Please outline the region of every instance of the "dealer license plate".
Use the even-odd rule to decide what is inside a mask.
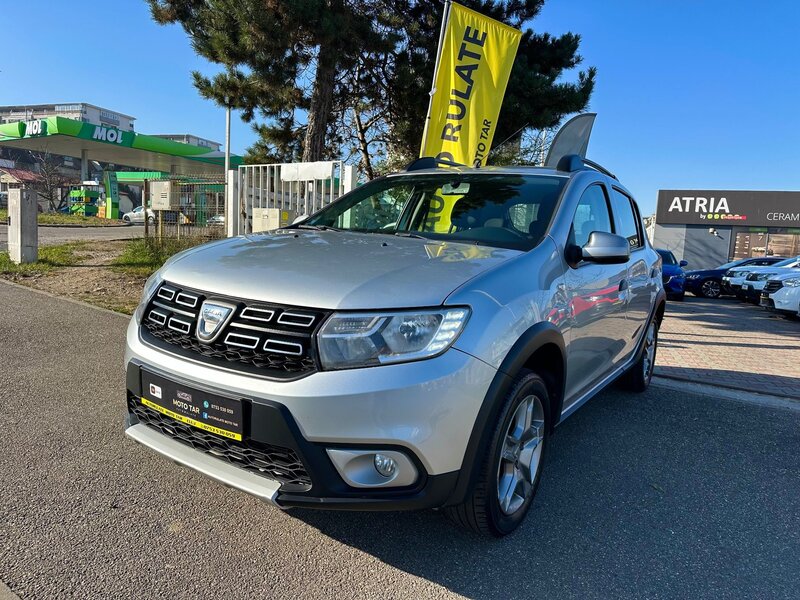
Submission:
[[[141,374],[142,392],[141,403],[146,406],[168,417],[197,428],[232,440],[241,441],[243,432],[243,410],[241,401],[194,389],[142,370]]]

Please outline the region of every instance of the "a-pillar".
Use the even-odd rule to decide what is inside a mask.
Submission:
[[[37,199],[38,193],[18,188],[9,190],[8,204],[9,214],[8,239],[8,248],[11,261],[18,264],[35,262],[38,258],[38,231],[37,216],[38,210]]]

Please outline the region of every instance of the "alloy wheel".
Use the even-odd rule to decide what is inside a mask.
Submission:
[[[703,283],[701,289],[704,296],[708,298],[716,298],[720,296],[721,292],[721,288],[720,283],[714,280],[708,280]]]
[[[538,472],[542,454],[545,430],[544,407],[540,398],[533,394],[524,398],[517,407],[512,417],[504,439],[498,466],[497,483],[497,495],[502,512],[507,515],[511,515],[521,508],[532,494],[533,486]]]
[[[653,320],[649,326],[646,335],[643,362],[643,374],[645,382],[649,382],[653,371],[657,346],[657,329],[656,324]]]

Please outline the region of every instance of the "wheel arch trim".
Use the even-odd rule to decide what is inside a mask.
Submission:
[[[476,483],[482,466],[481,459],[490,441],[492,430],[488,425],[496,421],[504,400],[517,374],[537,351],[547,346],[556,346],[561,354],[563,369],[562,382],[554,382],[559,392],[555,399],[551,398],[551,428],[555,426],[563,405],[564,389],[564,382],[566,371],[566,346],[560,330],[550,322],[540,322],[531,327],[517,340],[502,362],[487,391],[473,426],[462,463],[457,483],[447,505],[456,505],[463,502]]]

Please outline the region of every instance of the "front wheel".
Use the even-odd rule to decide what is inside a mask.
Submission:
[[[478,482],[467,500],[461,505],[446,508],[444,512],[451,520],[461,526],[483,534],[501,537],[513,532],[523,520],[529,509],[539,483],[544,458],[548,443],[550,422],[548,389],[541,377],[529,371],[523,371],[516,379],[504,402],[487,451],[480,459],[482,463]]]
[[[722,288],[720,282],[712,279],[709,279],[702,282],[700,289],[701,295],[706,298],[719,298],[722,292]]]
[[[656,319],[652,319],[645,334],[644,344],[639,358],[635,364],[622,377],[621,382],[624,388],[636,392],[643,392],[648,388],[651,381],[655,365],[658,341],[658,323]]]

